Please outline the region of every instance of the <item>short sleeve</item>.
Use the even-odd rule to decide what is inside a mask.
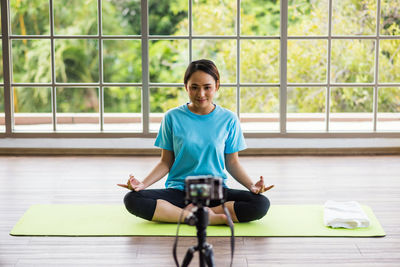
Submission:
[[[237,152],[243,150],[247,148],[240,124],[237,117],[235,116],[232,120],[228,127],[228,136],[225,143],[225,149],[224,154],[229,154]]]
[[[161,123],[159,131],[155,142],[155,146],[168,150],[173,151],[173,143],[172,126],[170,117],[168,113],[164,116],[164,117]]]

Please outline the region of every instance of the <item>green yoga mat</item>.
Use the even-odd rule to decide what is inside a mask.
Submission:
[[[175,236],[177,228],[176,224],[149,222],[134,216],[127,212],[124,206],[120,205],[32,205],[9,233],[16,236]],[[323,225],[323,205],[272,205],[267,215],[260,220],[252,222],[235,224],[235,236],[326,236],[361,237],[384,236],[385,232],[370,208],[366,206],[363,207],[370,220],[371,224],[369,228],[345,229],[333,229]],[[230,230],[228,226],[207,226],[207,236],[230,236]],[[196,236],[196,230],[194,226],[180,225],[180,236]]]

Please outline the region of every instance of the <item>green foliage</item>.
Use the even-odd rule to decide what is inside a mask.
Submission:
[[[103,40],[103,54],[104,82],[135,82],[137,83],[142,81],[141,56],[141,44],[140,40]]]
[[[150,88],[150,112],[159,113],[163,113],[172,108],[183,104],[188,102],[187,92],[182,88],[171,87],[169,88]]]
[[[395,113],[399,113],[400,111],[400,88],[396,88],[389,87],[385,88],[379,88],[378,93],[378,111],[380,112]]]
[[[69,39],[65,40],[56,40],[55,45],[56,77],[56,81],[64,83],[69,82],[78,82],[82,83],[97,82],[99,81],[98,68],[99,68],[98,61],[98,41],[89,39]]]
[[[187,27],[182,27],[181,22],[187,18],[188,7],[187,0],[150,0],[148,4],[149,8],[149,33],[152,35],[179,35],[188,33]]]
[[[235,32],[236,10],[236,1],[226,0],[193,0],[193,31],[194,35],[234,35],[236,31]]]
[[[348,112],[358,112],[362,113],[367,112],[372,112],[373,94],[373,88],[331,88],[331,112],[337,113]]]
[[[236,93],[237,89],[236,88],[228,87],[220,87],[214,97],[214,102],[219,105],[236,113],[237,111],[236,102],[237,104]]]
[[[397,0],[381,0],[381,20],[380,24],[381,28],[380,30],[382,35],[399,35],[400,33],[400,22],[399,1]]]
[[[98,88],[57,88],[57,112],[64,113],[88,113],[99,112],[99,92]],[[77,97],[83,100],[81,101],[76,101]]]
[[[380,43],[379,69],[379,82],[389,83],[400,82],[400,40],[381,40]]]
[[[150,82],[161,83],[182,83],[184,73],[186,68],[188,64],[188,42],[185,40],[151,40],[149,43],[149,68]]]
[[[49,4],[49,0],[32,0],[28,1],[20,0],[10,0],[10,10],[11,30],[12,34],[21,35],[37,35],[48,34],[50,33]]]
[[[51,113],[52,109],[51,102],[51,88],[47,88],[43,87],[36,88],[16,87],[14,90],[14,112],[19,113]]]
[[[236,44],[234,40],[193,40],[193,60],[205,58],[209,59],[214,61],[218,68],[221,78],[222,83],[232,83],[236,82]]]
[[[3,83],[4,82],[3,71],[3,62],[4,61],[0,60],[0,83]],[[2,54],[3,56],[2,49],[2,44],[0,41],[0,57],[2,60]]]
[[[332,40],[331,73],[331,81],[334,83],[372,83],[374,80],[374,75],[375,65],[374,61],[375,49],[375,42],[370,40]]]
[[[47,83],[51,82],[51,71],[50,50],[51,52],[50,40],[12,40],[13,80],[15,82],[20,82],[43,83]]]
[[[258,88],[243,88],[241,92],[241,112],[250,113],[279,113],[279,88],[262,88],[256,87]]]
[[[280,29],[280,0],[242,0],[241,3],[241,34],[244,35],[268,36],[273,35],[279,35]]]
[[[323,40],[288,40],[288,63],[287,65],[288,71],[287,75],[289,83],[323,83],[327,81],[327,41]]]
[[[102,29],[104,35],[141,35],[141,5],[140,0],[102,0],[102,12],[103,20]]]
[[[279,83],[279,49],[280,44],[278,40],[241,40],[241,82],[248,83]]]
[[[5,101],[4,96],[4,87],[0,87],[0,112],[3,113],[4,113],[5,109],[4,108],[4,102],[5,104],[4,99]]]
[[[333,11],[332,15],[333,21],[333,35],[371,35],[375,34],[376,28],[376,11],[377,7],[376,4],[377,0],[341,0],[339,1],[333,1]]]
[[[126,87],[105,87],[104,90],[104,112],[109,113],[141,113],[141,93],[140,88]]]
[[[295,88],[289,87],[287,94],[287,109],[289,113],[321,113],[325,112],[326,88]]]
[[[327,14],[328,10],[328,0],[290,0],[288,8],[288,35],[291,36],[323,35],[327,36],[328,32],[328,18]]]
[[[98,32],[98,27],[97,4],[97,0],[58,0],[54,2],[54,26],[56,35],[96,35]]]
[[[237,10],[236,1],[220,0],[193,0],[193,31],[195,35],[235,35],[239,26],[241,35],[258,36],[280,36],[280,2],[276,0],[241,0],[241,25],[236,25]],[[55,39],[55,72],[57,82],[68,83],[75,82],[84,83],[99,82],[99,44],[97,39],[75,39],[69,40]],[[331,83],[373,83],[375,78],[375,50],[376,44],[374,40],[332,40],[331,71]],[[279,83],[279,61],[280,45],[279,40],[240,40],[240,83]],[[321,83],[327,81],[327,40],[288,40],[288,83]],[[142,82],[141,40],[116,40],[108,39],[103,41],[103,82]],[[13,82],[46,83],[51,82],[50,40],[19,40],[12,40]],[[188,63],[189,40],[160,40],[150,39],[149,44],[149,70],[151,83],[182,83],[184,71]],[[98,35],[97,0],[56,0],[54,4],[55,35]],[[375,35],[376,0],[344,0],[333,2],[333,35]],[[288,32],[290,36],[302,35],[311,36],[328,36],[328,0],[289,0]],[[156,35],[188,36],[188,0],[149,0],[149,34]],[[102,30],[104,35],[141,35],[141,0],[102,0]],[[23,35],[46,35],[50,33],[48,0],[10,0],[12,34]],[[236,40],[203,40],[193,39],[193,59],[208,58],[215,61],[220,71],[222,83],[237,83]],[[370,88],[331,88],[331,112],[371,112],[373,94]],[[279,88],[242,88],[240,92],[240,111],[246,113],[277,113],[279,109]],[[57,108],[59,112],[98,112],[98,87],[87,90],[68,88],[57,88]],[[141,112],[141,88],[108,86],[104,88],[104,112]],[[325,112],[326,88],[288,88],[288,112],[303,113]],[[400,82],[400,40],[379,40],[379,83]],[[16,88],[14,97],[16,112],[49,112],[50,94],[47,87],[36,90],[25,88]],[[162,112],[189,101],[184,88],[176,87],[150,87],[150,112]],[[380,35],[400,35],[399,1],[381,0]],[[378,88],[378,110],[384,112],[400,112],[399,88]],[[236,112],[236,87],[221,87],[214,101]]]

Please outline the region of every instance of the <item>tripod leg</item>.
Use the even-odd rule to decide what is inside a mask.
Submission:
[[[194,252],[196,251],[196,247],[192,247],[187,250],[186,254],[182,263],[182,267],[187,267],[190,263],[193,257]]]
[[[206,247],[204,249],[204,256],[208,267],[214,267],[215,265],[214,261],[214,257],[212,247],[212,245],[208,244],[206,244]]]

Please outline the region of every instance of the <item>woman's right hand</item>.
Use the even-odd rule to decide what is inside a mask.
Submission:
[[[145,189],[145,185],[137,179],[131,174],[130,174],[128,179],[127,184],[117,184],[118,186],[126,188],[131,190],[138,191]]]

